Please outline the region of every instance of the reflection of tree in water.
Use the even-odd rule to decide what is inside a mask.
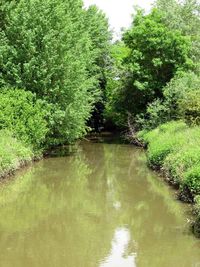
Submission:
[[[121,203],[120,224],[128,226],[133,240],[135,240],[137,247],[133,247],[132,253],[137,252],[136,262],[137,266],[159,266],[163,267],[168,266],[191,266],[200,261],[199,248],[200,243],[191,236],[186,234],[185,231],[188,226],[183,211],[183,207],[177,202],[173,200],[172,195],[166,185],[162,182],[146,167],[145,160],[140,151],[128,148],[124,149],[120,149],[119,153],[109,153],[118,159],[111,160],[108,164],[110,168],[115,168],[115,175],[118,195],[117,199]],[[106,145],[104,149],[109,149]]]
[[[4,267],[42,266],[92,267],[109,266],[109,261],[117,260],[113,253],[120,248],[120,258],[118,262],[123,262],[123,267],[134,266],[175,266],[183,254],[188,258],[184,261],[189,265],[181,265],[190,267],[195,260],[200,258],[197,254],[200,250],[192,247],[195,243],[194,239],[181,234],[178,228],[185,221],[180,211],[180,206],[170,198],[169,192],[163,184],[157,182],[146,167],[141,151],[130,146],[124,145],[92,144],[88,143],[81,146],[78,154],[68,157],[47,159],[35,164],[30,170],[1,189],[0,196],[0,238],[1,262]],[[124,241],[115,237],[117,232],[120,228],[121,234],[126,237]],[[182,250],[179,254],[174,247],[178,247]],[[118,243],[113,242],[116,238]]]
[[[0,207],[0,221],[1,239],[0,243],[1,255],[1,260],[6,262],[4,266],[45,266],[95,266],[96,262],[106,256],[107,251],[109,251],[113,232],[113,227],[103,215],[105,212],[105,202],[101,201],[93,201],[93,193],[90,192],[87,178],[91,171],[85,163],[83,155],[70,158],[48,159],[42,162],[36,164],[34,168],[20,179],[21,183],[17,179],[7,186],[4,192],[4,204],[13,193],[18,191],[18,196],[17,201],[10,202]],[[26,190],[21,189],[23,182],[26,186]],[[5,250],[9,243],[10,249]],[[26,265],[24,261],[30,262]],[[97,196],[97,199],[101,197]],[[14,265],[13,261],[16,261]]]
[[[88,160],[92,166],[95,165],[95,174],[105,180],[107,201],[114,211],[110,213],[110,219],[113,215],[113,220],[117,221],[118,227],[127,227],[130,231],[132,238],[135,242],[130,242],[127,248],[129,256],[137,252],[136,262],[138,266],[191,266],[200,260],[199,249],[197,246],[199,242],[185,232],[188,226],[180,203],[173,200],[172,195],[166,185],[162,182],[147,168],[145,160],[144,153],[139,150],[129,146],[124,145],[120,146],[109,145],[99,146],[101,153],[94,153]],[[102,158],[98,160],[98,164],[94,164],[97,160],[94,156],[101,154]],[[183,253],[187,256],[183,258]]]

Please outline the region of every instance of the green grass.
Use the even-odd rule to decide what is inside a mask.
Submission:
[[[182,134],[188,131],[188,127],[182,122],[171,122],[159,126],[159,127],[151,131],[147,132],[140,132],[139,134],[139,138],[143,140],[148,146],[148,156],[149,164],[154,167],[162,167],[164,163],[166,157],[171,153],[176,151],[178,147],[182,147],[185,142],[186,142],[187,136],[188,135]]]
[[[149,164],[153,167],[157,167],[161,168],[169,178],[176,183],[180,184],[180,187],[184,188],[186,185],[193,195],[200,194],[200,127],[188,127],[184,122],[180,121],[173,121],[168,123],[160,125],[159,127],[151,131],[147,132],[140,132],[139,136],[148,146],[148,152],[147,152]]]
[[[147,144],[148,149],[147,154],[149,165],[152,167],[157,167],[161,169],[165,174],[173,183],[178,184],[180,189],[181,195],[191,200],[192,199],[195,203],[196,209],[198,213],[199,224],[196,224],[200,235],[200,126],[192,127],[187,126],[184,122],[180,121],[173,121],[168,123],[161,125],[157,128],[148,132],[146,131],[140,132],[138,135],[141,140]]]
[[[1,130],[0,133],[0,177],[3,177],[11,173],[16,170],[23,165],[32,160],[34,156],[31,148],[26,146],[15,138],[12,135],[8,130]]]

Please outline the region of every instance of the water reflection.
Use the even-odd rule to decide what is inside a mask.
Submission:
[[[188,233],[187,219],[181,204],[173,200],[171,191],[146,167],[144,153],[140,150],[127,145],[103,144],[93,144],[86,142],[79,147],[79,152],[67,157],[49,158],[35,164],[26,171],[20,172],[14,180],[0,188],[0,266],[7,267],[96,267],[169,267],[179,266],[184,267],[197,266],[200,261],[200,242]]]
[[[100,267],[136,267],[135,259],[137,254],[132,253],[130,256],[128,253],[128,248],[129,244],[131,241],[129,230],[125,228],[118,228],[120,229],[116,229],[112,243],[112,248],[110,254],[100,265]]]

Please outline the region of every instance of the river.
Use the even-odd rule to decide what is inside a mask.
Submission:
[[[131,145],[106,143],[95,143],[85,141],[78,145],[76,152],[68,156],[48,158],[34,164],[19,172],[10,180],[0,185],[0,266],[5,267],[200,267],[200,241],[193,236],[189,229],[190,214],[187,206],[175,200],[175,192],[167,185],[153,172],[147,168],[145,155],[144,151]]]

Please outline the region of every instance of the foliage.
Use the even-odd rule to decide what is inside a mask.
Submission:
[[[25,146],[15,138],[12,135],[8,130],[0,130],[0,177],[4,176],[9,173],[17,169],[22,165],[29,161],[33,158],[33,153],[29,146]]]
[[[154,9],[150,14],[145,16],[140,10],[134,19],[132,28],[125,33],[123,37],[126,45],[130,48],[131,52],[127,58],[125,63],[128,70],[127,77],[132,86],[132,93],[137,95],[137,91],[141,94],[143,99],[141,103],[146,104],[158,97],[162,97],[162,89],[178,71],[182,70],[188,67],[190,63],[188,56],[190,49],[190,40],[182,35],[179,31],[175,31],[171,30],[164,25],[162,21],[162,15],[158,10]],[[138,110],[145,108],[138,105]],[[134,98],[130,99],[134,101]]]
[[[148,132],[144,132],[144,134],[139,136],[141,138],[147,143],[148,143],[148,158],[150,165],[158,167],[162,166],[166,157],[175,150],[178,146],[182,146],[182,145],[186,140],[186,136],[182,135],[182,130],[183,132],[187,129],[186,125],[182,122],[172,122],[161,125],[152,131]]]
[[[1,71],[0,80],[0,87],[5,86],[21,88],[36,93],[37,97],[46,100],[48,103],[53,104],[56,115],[51,118],[53,126],[50,132],[49,141],[52,144],[59,144],[72,141],[82,136],[87,131],[86,123],[90,116],[94,102],[98,94],[96,87],[97,81],[97,77],[90,75],[90,67],[96,64],[97,52],[96,43],[92,41],[90,32],[95,29],[86,29],[86,23],[87,17],[82,7],[82,1],[78,0],[72,1],[58,0],[33,0],[29,1],[23,0],[15,2],[11,1],[7,12],[7,23],[5,29],[1,31],[2,39],[0,47],[1,54],[0,61],[0,67]]]
[[[182,119],[191,124],[199,124],[199,105],[200,101],[199,92],[199,84],[200,82],[198,65],[200,57],[199,36],[200,22],[199,18],[200,6],[196,0],[189,0],[180,2],[173,0],[167,2],[162,0],[157,0],[155,6],[162,14],[162,21],[166,27],[167,27],[171,30],[178,30],[182,35],[190,38],[191,42],[191,49],[189,56],[194,63],[192,67],[193,71],[181,72],[179,71],[163,89],[163,100],[158,99],[149,104],[145,112],[138,116],[137,121],[141,127],[149,129],[156,128],[159,124],[176,119]]]
[[[104,13],[100,10],[99,10],[97,6],[93,5],[86,10],[85,15],[85,26],[87,31],[88,31],[91,43],[91,51],[93,55],[94,61],[91,65],[90,68],[90,75],[95,76],[97,76],[97,86],[101,86],[99,87],[103,89],[105,88],[106,79],[105,75],[106,69],[109,65],[109,57],[111,46],[110,42],[111,38],[111,33],[109,30],[109,25],[108,20]]]
[[[16,137],[24,143],[30,146],[33,146],[35,150],[41,149],[45,140],[45,137],[48,131],[46,119],[47,114],[46,110],[47,108],[44,101],[37,100],[35,95],[30,92],[18,89],[10,89],[4,88],[0,93],[0,130],[4,129],[8,129],[12,131]]]
[[[119,104],[121,97],[120,93],[120,89],[123,85],[122,78],[123,78],[123,74],[125,70],[123,63],[124,59],[128,56],[129,52],[129,48],[125,45],[123,41],[117,41],[112,45],[111,50],[111,63],[109,71],[107,73],[106,95],[106,99],[105,110],[104,115],[107,120],[111,120],[112,121],[118,126],[122,126],[126,118],[122,118],[122,114],[123,108]]]
[[[198,146],[197,147],[194,143],[188,147],[188,144],[184,144],[183,146],[173,153],[168,155],[165,160],[163,167],[167,176],[171,178],[174,182],[178,183],[182,182],[185,178],[184,177],[186,171],[191,168],[195,165],[200,163],[200,150]],[[197,140],[193,141],[194,142]]]
[[[200,12],[200,4],[198,0],[184,0],[180,1],[172,0],[167,1],[163,0],[157,0],[155,4],[155,7],[159,9],[162,13],[163,21],[168,28],[177,30],[181,31],[182,34],[186,36],[190,36],[192,42],[191,57],[194,62],[199,65],[200,55],[200,18],[199,20]]]
[[[109,25],[108,20],[104,13],[95,6],[91,6],[86,10],[85,17],[85,26],[87,31],[88,31],[91,42],[91,53],[94,59],[92,63],[89,67],[89,75],[94,78],[94,76],[96,81],[95,86],[100,89],[100,95],[97,96],[96,103],[90,119],[89,124],[92,128],[98,131],[100,127],[102,127],[104,123],[103,113],[105,106],[105,94],[106,94],[105,90],[107,83],[107,74],[110,64],[111,37],[111,33],[109,29]]]
[[[178,103],[180,111],[180,115],[185,118],[186,121],[190,124],[199,125],[200,123],[200,87],[198,90],[194,91],[190,91],[185,94],[182,99],[180,99],[179,103]]]
[[[181,73],[173,78],[167,85],[164,89],[164,94],[166,105],[170,106],[171,111],[172,115],[177,116],[179,112],[179,103],[185,96],[188,92],[197,91],[199,88],[199,84],[200,80],[199,76],[192,72],[184,72],[186,73]]]
[[[123,124],[126,124],[127,113],[131,113],[134,116],[141,113],[145,113],[147,107],[149,107],[149,113],[151,108],[149,105],[155,100],[159,99],[163,100],[163,89],[168,82],[178,73],[192,67],[192,62],[189,57],[191,45],[190,38],[182,35],[180,31],[168,28],[163,22],[162,18],[162,14],[158,9],[153,9],[150,14],[146,15],[139,9],[133,21],[132,27],[124,33],[123,40],[129,51],[123,61],[123,70],[120,79],[119,87],[113,90],[111,94],[114,101],[110,103],[110,110],[112,110],[114,114],[118,114]],[[155,104],[152,108],[157,107]]]
[[[159,99],[157,99],[148,105],[145,113],[138,114],[136,117],[136,121],[137,125],[140,129],[153,129],[160,125],[161,124],[171,120],[170,113],[171,115],[170,107],[164,102]]]
[[[156,100],[147,106],[147,110],[144,114],[140,114],[137,119],[137,123],[143,128],[150,129],[156,128],[160,124],[167,122],[167,121],[181,119],[185,121],[190,124],[199,124],[200,110],[200,93],[199,88],[200,80],[199,76],[192,72],[183,72],[175,76],[163,89],[163,100]]]

